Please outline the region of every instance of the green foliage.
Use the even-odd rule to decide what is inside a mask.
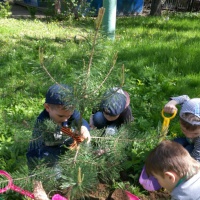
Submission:
[[[90,2],[89,2],[86,0],[65,0],[60,2],[61,4],[61,11],[60,13],[56,13],[56,18],[60,20],[64,20],[69,22],[73,19],[79,19],[83,17],[91,16],[94,12],[93,9],[90,8]]]
[[[70,188],[69,192],[70,198],[71,199],[79,199],[83,197],[88,195],[92,190],[94,190],[97,185],[98,181],[98,171],[95,165],[94,166],[95,162],[94,160],[91,164],[90,155],[88,155],[88,151],[82,152],[83,151],[79,152],[83,155],[78,156],[77,162],[73,160],[74,156],[70,155],[73,156],[67,160],[66,159],[66,158],[63,159],[61,164],[64,168],[61,177],[59,181],[60,183],[60,187],[63,189]],[[67,162],[68,167],[66,170],[66,164]],[[82,161],[80,160],[83,159]]]
[[[94,139],[92,143],[88,146],[87,144],[83,143],[81,144],[79,149],[77,150],[66,151],[65,155],[62,155],[57,165],[53,169],[45,168],[43,164],[37,166],[37,169],[31,174],[35,174],[33,178],[38,180],[43,180],[44,187],[47,192],[53,190],[56,188],[63,191],[67,191],[65,195],[69,196],[73,200],[80,199],[90,194],[91,191],[95,191],[98,183],[102,181],[105,183],[109,184],[116,180],[120,180],[119,174],[123,169],[123,164],[127,159],[126,153],[126,149],[130,149],[132,141],[126,140],[131,133],[126,133],[126,129],[122,128],[117,135],[113,136],[106,136],[98,139]],[[96,136],[100,135],[102,131],[95,130],[90,133]],[[51,176],[47,176],[48,173]]]
[[[22,165],[19,169],[15,169],[15,172],[13,173],[9,173],[13,180],[13,183],[19,187],[24,189],[25,190],[31,191],[32,190],[32,186],[30,189],[28,186],[33,183],[31,183],[30,179],[27,179],[27,176],[28,170],[26,165]],[[4,200],[14,199],[21,200],[25,200],[28,198],[18,193],[11,190],[8,190],[7,192],[0,195],[0,199],[1,198]],[[8,184],[6,180],[5,182],[5,178],[4,176],[0,176],[0,180],[1,188],[5,187]],[[26,181],[24,182],[20,180],[26,179]]]
[[[20,141],[20,140],[19,136],[15,137],[15,140],[13,140],[13,136],[11,139],[11,137],[5,138],[7,136],[1,135],[0,142],[0,158],[1,169],[4,169],[10,171],[8,172],[12,172],[21,168],[21,165],[25,165],[26,165],[26,161],[24,153],[26,151],[27,147],[26,143],[24,143],[23,144],[22,139],[20,143],[15,141]],[[28,142],[24,139],[23,137],[23,141]],[[17,165],[18,161],[20,164],[20,165]]]
[[[140,187],[135,186],[133,185],[129,182],[124,182],[124,181],[122,182],[114,182],[112,187],[114,188],[112,189],[119,189],[117,188],[128,191],[137,196],[141,196],[141,194],[145,192],[141,192],[141,191]]]
[[[0,2],[0,18],[5,18],[9,17],[12,13],[11,12],[11,7],[9,3],[9,1],[4,1],[6,2]]]
[[[21,184],[31,191],[33,179],[42,181],[47,192],[56,189],[62,189],[71,188],[71,194],[75,199],[77,194],[88,194],[100,180],[110,183],[115,188],[126,188],[119,175],[122,170],[127,172],[130,185],[128,190],[138,195],[142,190],[138,184],[138,180],[146,155],[156,145],[162,121],[161,110],[171,96],[187,94],[191,97],[199,97],[199,65],[200,60],[199,39],[199,14],[185,14],[170,15],[168,20],[164,18],[145,17],[133,18],[117,18],[116,41],[108,41],[101,34],[97,41],[89,79],[86,72],[89,63],[94,35],[94,29],[93,20],[88,20],[71,21],[71,24],[66,21],[62,22],[33,20],[0,19],[0,65],[1,69],[0,76],[1,80],[0,87],[0,117],[0,130],[1,134],[0,141],[0,168],[12,173],[21,172],[16,177],[22,177]],[[79,108],[83,113],[83,117],[89,120],[92,108],[99,103],[99,98],[106,88],[121,84],[121,71],[123,64],[125,68],[125,83],[123,87],[130,95],[134,119],[134,123],[129,126],[122,127],[120,134],[113,138],[106,137],[101,139],[93,138],[90,147],[82,145],[76,157],[76,152],[68,151],[59,164],[63,176],[41,164],[30,179],[27,169],[20,171],[21,166],[26,166],[26,159],[25,154],[32,131],[34,121],[43,108],[44,96],[48,87],[54,82],[42,67],[38,56],[41,49],[43,50],[44,65],[51,76],[60,83],[74,84],[79,102]],[[177,116],[171,123],[168,138],[170,139],[181,134]],[[116,54],[117,56],[115,67],[100,89],[96,90],[110,71]],[[19,199],[17,194],[10,192],[3,199]],[[93,137],[100,136],[102,132],[90,131]],[[87,92],[82,99],[84,92],[82,88],[87,82]],[[81,169],[81,181],[78,181],[79,169]],[[100,150],[107,151],[103,154],[99,155]],[[30,181],[25,185],[26,180]]]
[[[36,12],[37,12],[37,8],[33,6],[27,6],[27,8],[31,16],[31,18],[35,18]]]

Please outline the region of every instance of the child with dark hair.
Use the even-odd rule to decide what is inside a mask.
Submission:
[[[27,154],[28,164],[30,168],[34,168],[35,160],[45,159],[45,162],[48,163],[48,166],[54,166],[54,165],[58,159],[59,155],[63,154],[67,150],[66,146],[69,147],[74,143],[74,139],[65,134],[65,127],[70,127],[68,128],[75,129],[80,123],[80,132],[79,134],[82,139],[88,139],[88,142],[90,142],[90,135],[89,131],[90,129],[89,125],[86,120],[82,119],[79,112],[75,109],[76,103],[72,87],[62,84],[55,84],[50,87],[47,92],[45,101],[44,105],[44,109],[37,118],[34,128],[31,141],[30,142]]]
[[[130,98],[128,93],[120,88],[115,87],[107,90],[104,94],[101,101],[98,109],[94,111],[90,118],[90,125],[92,128],[103,129],[101,128],[106,128],[105,133],[106,134],[112,135],[116,133],[117,129],[123,124],[133,121],[132,110],[131,112],[130,102]]]
[[[186,148],[194,159],[200,162],[200,98],[193,98],[191,99],[186,95],[176,97],[172,97],[170,101],[164,106],[164,111],[167,113],[173,113],[176,109],[177,111],[176,105],[179,104],[181,105],[181,109],[179,114],[180,120],[180,126],[183,133],[186,137],[178,138],[177,138],[173,141],[175,141],[179,143],[185,148]]]
[[[200,194],[199,190],[200,186],[200,163],[193,159],[185,148],[177,142],[165,140],[160,143],[156,148],[151,151],[146,160],[145,165],[146,170],[147,174],[155,177],[161,186],[169,191],[171,195],[171,200],[196,200],[200,199]]]

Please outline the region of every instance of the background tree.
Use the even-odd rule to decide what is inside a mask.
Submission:
[[[152,0],[151,7],[150,15],[153,16],[160,16],[161,14],[161,5],[162,1],[160,0]]]

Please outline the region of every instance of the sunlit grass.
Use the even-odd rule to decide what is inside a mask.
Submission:
[[[123,64],[125,68],[125,78],[124,87],[129,93],[131,97],[131,104],[135,121],[134,123],[138,133],[149,130],[156,127],[161,119],[160,113],[161,109],[168,100],[170,96],[177,95],[187,94],[192,97],[200,97],[200,72],[199,68],[200,58],[199,14],[189,14],[172,15],[159,17],[137,17],[117,18],[115,41],[110,41],[101,36],[97,42],[96,49],[91,70],[91,76],[90,87],[97,87],[108,72],[112,64],[112,60],[115,53],[117,53],[117,60],[116,65],[110,79],[105,83],[104,88],[120,84],[121,68]],[[39,54],[39,50],[43,51],[44,64],[54,79],[59,82],[71,84],[77,83],[80,77],[85,78],[83,66],[87,66],[89,58],[94,30],[94,19],[86,21],[75,22],[73,25],[66,22],[51,22],[36,20],[19,20],[11,19],[0,19],[0,77],[1,115],[2,121],[0,130],[5,134],[11,132],[9,128],[5,128],[7,122],[10,126],[15,125],[15,133],[20,134],[25,127],[24,120],[29,124],[29,134],[31,133],[32,125],[36,117],[43,110],[44,97],[47,89],[53,82],[40,65]],[[84,118],[89,119],[91,107],[87,106]],[[174,129],[173,132],[179,132],[177,124]],[[81,40],[76,39],[76,36],[82,36]],[[94,98],[96,94],[91,94]]]

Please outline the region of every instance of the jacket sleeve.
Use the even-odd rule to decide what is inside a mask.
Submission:
[[[42,125],[43,127],[43,123],[39,121],[37,121],[34,127],[31,140],[29,144],[28,150],[26,155],[29,169],[32,170],[40,163],[44,161],[47,165],[48,166],[54,166],[55,162],[57,161],[59,156],[64,150],[64,149],[61,144],[58,144],[54,142],[52,146],[50,145],[46,145],[43,135],[44,129],[41,128]],[[49,141],[51,141],[51,138],[49,138]],[[51,136],[51,135],[54,136],[52,134],[48,134]]]
[[[80,115],[80,111],[79,113],[76,109],[73,114],[70,118],[69,121],[69,125],[73,124],[73,122],[74,120],[76,124],[78,124],[81,116]],[[90,129],[90,128],[89,124],[86,120],[82,118],[82,125],[86,127],[89,131]]]
[[[190,100],[189,96],[185,95],[180,96],[176,97],[171,97],[170,100],[174,100],[178,103],[177,104],[181,105],[186,101]]]

